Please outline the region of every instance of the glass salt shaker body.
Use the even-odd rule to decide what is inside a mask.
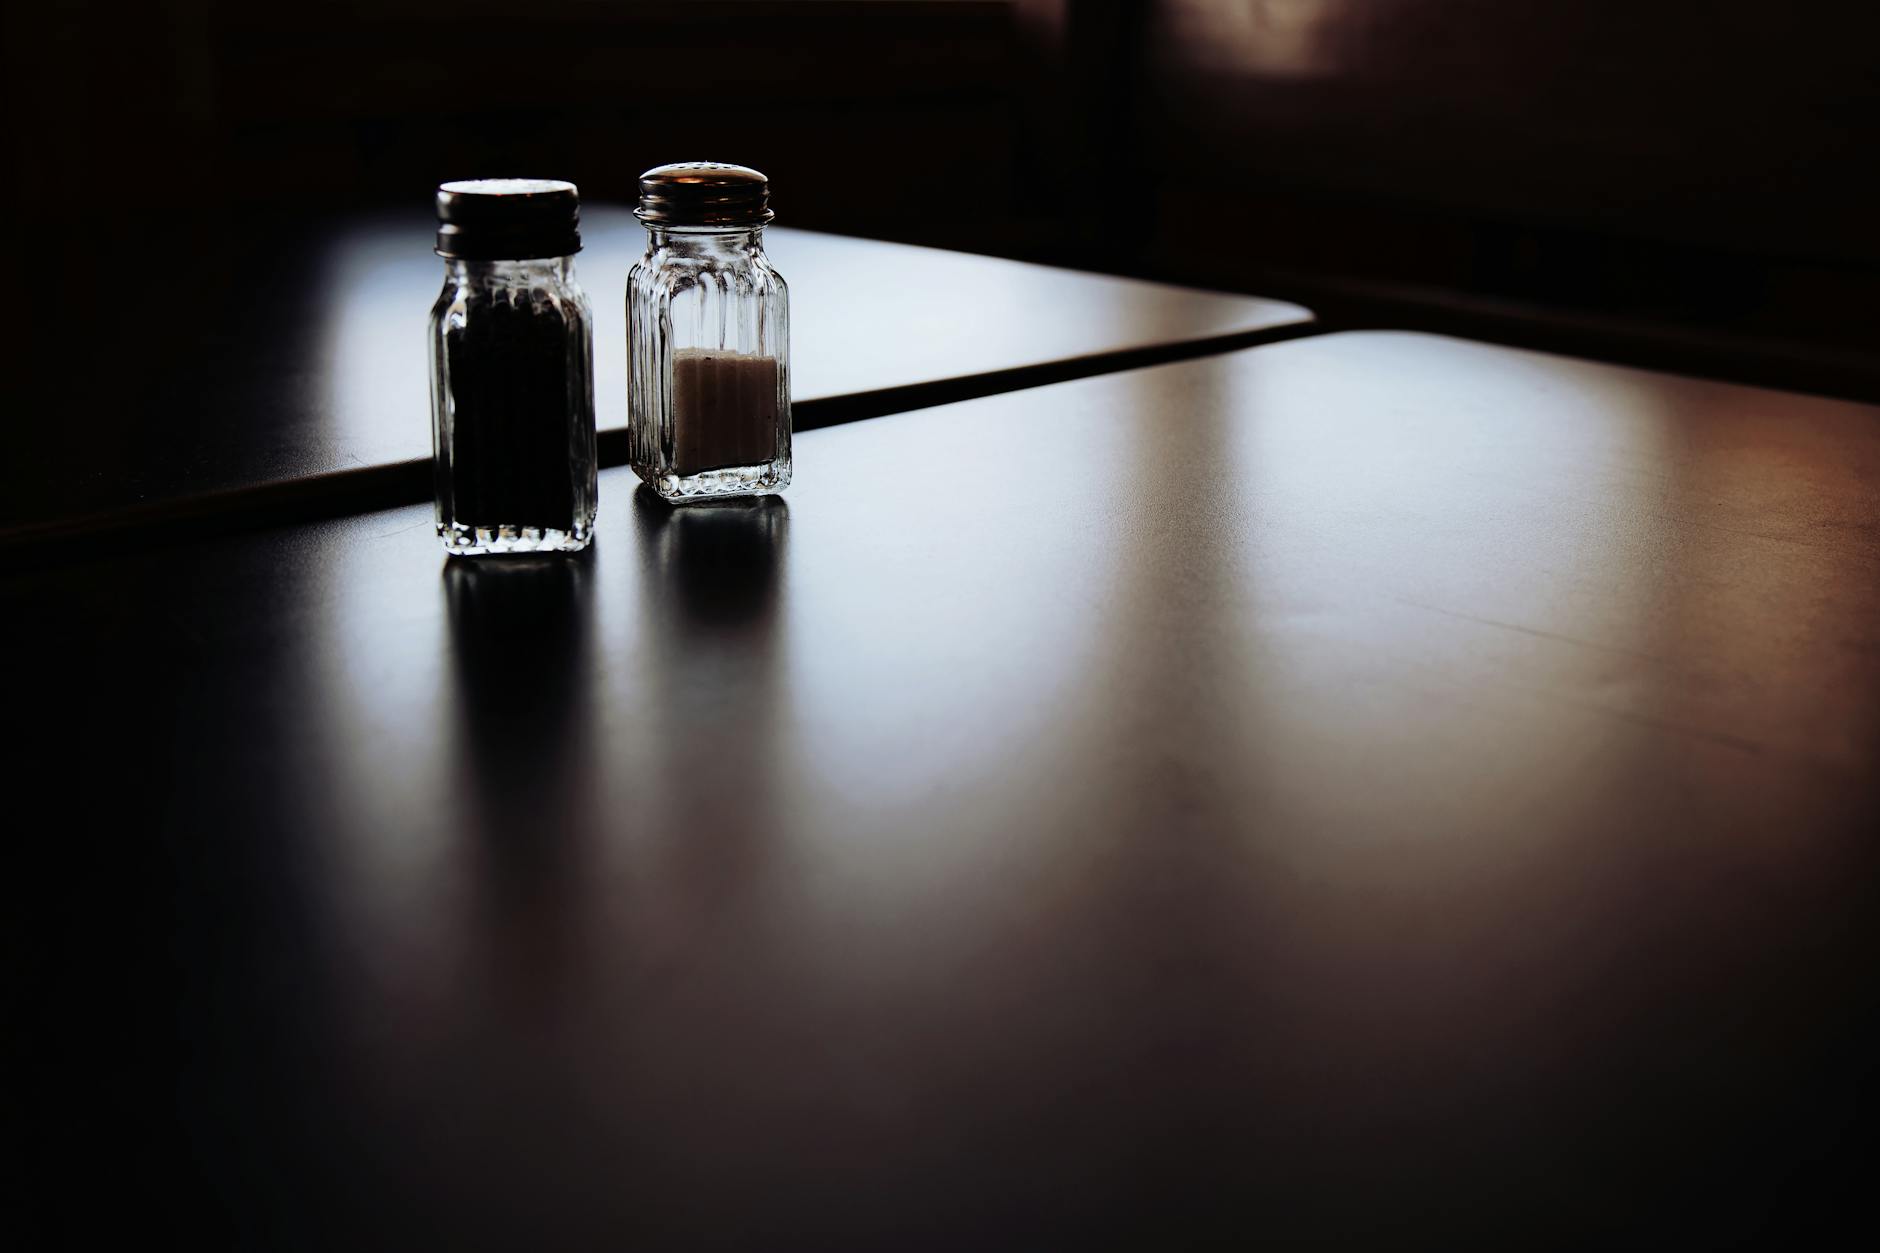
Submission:
[[[716,162],[660,166],[641,175],[639,217],[649,232],[648,249],[628,278],[629,461],[635,471],[662,499],[679,502],[774,494],[790,484],[792,472],[787,286],[764,253],[763,231],[770,218],[767,179],[756,170]]]
[[[580,249],[577,188],[554,180],[495,179],[446,183],[439,187],[437,253],[446,259],[446,280],[430,319],[436,529],[447,551],[462,556],[580,550],[590,542],[597,501],[597,462],[592,377],[591,310],[575,276],[573,257]]]

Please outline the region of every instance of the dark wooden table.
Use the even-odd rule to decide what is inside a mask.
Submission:
[[[1323,1241],[1340,1247],[1623,1245],[1646,1234],[1692,1248],[1817,1237],[1838,1218],[1865,1219],[1880,752],[1880,410],[1421,336],[1350,333],[1054,386],[806,434],[786,500],[668,512],[606,473],[598,544],[576,561],[446,564],[423,505],[0,582],[28,736],[19,788],[56,802],[14,832],[8,915],[26,974],[10,1014],[25,1057],[29,1187],[72,1170],[189,1242],[303,1247],[989,1248]]]
[[[430,252],[435,222],[420,211],[279,230],[207,268],[179,258],[132,289],[124,320],[60,332],[84,340],[80,363],[34,358],[14,368],[47,373],[43,388],[24,399],[14,453],[0,465],[0,544],[136,527],[176,517],[328,503],[330,513],[423,499],[430,493],[430,432],[425,325],[442,280],[442,262]],[[792,375],[800,429],[1295,333],[1311,320],[1299,306],[952,252],[779,228],[769,232],[768,249],[792,288]],[[606,464],[625,461],[625,276],[644,250],[646,232],[624,208],[588,205],[577,271],[594,307],[597,420]]]

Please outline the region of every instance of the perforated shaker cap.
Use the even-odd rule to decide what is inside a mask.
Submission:
[[[635,215],[647,225],[696,226],[762,226],[774,216],[768,206],[768,182],[765,174],[745,166],[711,162],[665,164],[646,171],[640,177],[640,203]]]

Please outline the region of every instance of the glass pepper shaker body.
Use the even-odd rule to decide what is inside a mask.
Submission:
[[[579,550],[590,542],[597,501],[597,467],[592,377],[591,311],[574,273],[573,255],[579,251],[578,194],[572,183],[507,179],[446,183],[438,189],[438,252],[447,261],[444,287],[430,315],[431,380],[437,533],[449,553],[465,556]]]
[[[629,461],[638,476],[665,500],[679,502],[773,494],[790,484],[792,472],[787,286],[764,254],[763,231],[769,218],[767,179],[756,170],[713,162],[661,166],[642,175],[639,217],[649,230],[648,250],[629,275],[627,294],[629,378]]]

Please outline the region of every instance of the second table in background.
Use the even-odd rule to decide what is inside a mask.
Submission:
[[[423,498],[429,489],[430,428],[424,320],[443,280],[427,212],[411,212],[292,232],[220,280],[229,294],[178,307],[153,296],[146,322],[196,307],[200,325],[137,327],[176,346],[151,368],[96,369],[78,387],[46,387],[65,415],[39,446],[17,449],[0,476],[0,542],[115,529],[152,520],[241,509],[284,497],[330,501],[330,512]],[[1196,350],[1252,342],[1307,325],[1312,316],[1299,306],[927,248],[776,228],[767,235],[770,254],[791,287],[793,387],[799,428],[808,428]],[[644,228],[621,207],[588,206],[577,270],[594,310],[596,402],[604,463],[619,463],[626,417],[624,288],[628,271],[645,249]]]

